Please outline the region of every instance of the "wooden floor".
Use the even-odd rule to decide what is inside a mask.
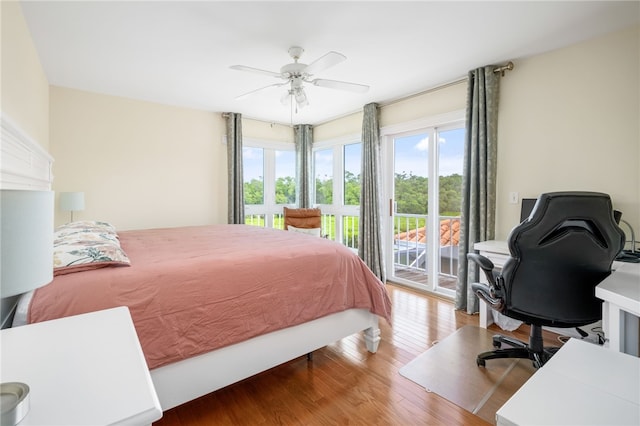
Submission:
[[[397,286],[387,285],[393,304],[393,327],[381,320],[381,342],[377,354],[367,353],[361,334],[356,334],[314,352],[312,362],[302,357],[168,411],[154,426],[254,425],[488,425],[489,423],[403,377],[397,372],[401,367],[462,326],[478,324],[478,317],[454,310],[451,302],[434,296],[430,296]],[[527,339],[528,329],[524,326],[514,333],[508,333],[520,339]],[[545,343],[556,344],[554,334],[544,332]]]

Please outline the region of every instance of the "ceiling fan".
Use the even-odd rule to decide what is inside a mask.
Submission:
[[[365,93],[370,87],[366,85],[334,80],[311,78],[316,74],[346,60],[346,56],[334,51],[331,51],[309,64],[297,62],[304,51],[302,47],[294,46],[288,49],[288,52],[295,62],[284,65],[279,72],[269,71],[241,65],[234,65],[230,67],[231,69],[262,74],[284,80],[283,82],[273,84],[248,92],[237,97],[236,99],[244,99],[256,93],[268,88],[275,87],[288,86],[288,90],[281,99],[282,104],[286,104],[295,99],[296,105],[301,108],[309,104],[304,88],[304,82],[316,86],[349,91],[357,93]]]

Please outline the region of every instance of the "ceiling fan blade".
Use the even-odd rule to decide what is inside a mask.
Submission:
[[[334,51],[331,51],[326,54],[308,65],[304,70],[304,73],[311,75],[315,74],[331,67],[347,59],[346,56]]]
[[[309,82],[316,86],[329,88],[349,91],[357,93],[363,93],[368,92],[369,86],[360,84],[353,83],[334,80],[320,79],[315,79]]]
[[[282,77],[280,73],[264,70],[250,67],[241,65],[234,65],[230,67],[231,69],[261,74],[279,78],[283,78]]]
[[[273,87],[279,87],[283,85],[288,84],[288,82],[283,82],[285,83],[279,83],[273,84],[253,90],[251,91],[238,96],[234,99],[238,100],[242,100],[245,99],[254,94],[257,92]]]

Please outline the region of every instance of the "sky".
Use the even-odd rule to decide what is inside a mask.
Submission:
[[[428,138],[426,134],[419,134],[395,139],[395,172],[423,176],[427,176],[428,172]],[[455,173],[462,175],[464,138],[464,129],[457,129],[446,131],[439,134],[439,162],[440,176],[448,176]]]
[[[425,133],[395,138],[395,172],[426,176],[428,172],[428,137]],[[455,129],[440,133],[439,150],[439,160],[440,176],[446,176],[456,173],[462,175],[462,167],[464,136],[464,129]],[[248,181],[262,176],[263,150],[258,148],[244,147],[243,152],[244,168],[244,180]],[[276,151],[276,178],[288,176],[295,176],[295,151]],[[315,176],[331,176],[333,160],[331,148],[315,153]],[[345,146],[345,159],[346,169],[356,175],[360,173],[361,166],[360,162],[361,144],[354,144]]]

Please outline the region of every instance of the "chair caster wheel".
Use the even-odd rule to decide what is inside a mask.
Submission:
[[[486,365],[486,364],[485,360],[478,357],[476,360],[477,366],[481,367],[485,367]]]
[[[494,337],[493,340],[493,347],[497,349],[501,348],[502,343],[499,339]]]

